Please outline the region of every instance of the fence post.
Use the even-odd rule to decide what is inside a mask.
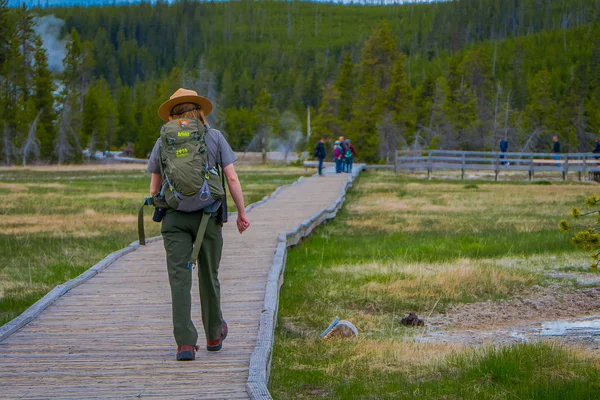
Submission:
[[[398,173],[399,167],[399,161],[398,159],[399,155],[399,151],[397,150],[395,151],[394,166],[394,172],[397,176]]]
[[[533,152],[530,156],[529,173],[529,181],[531,182],[534,176],[534,171],[533,156]]]
[[[588,155],[584,154],[582,159],[583,163],[583,172],[584,180],[586,179],[587,173],[587,164],[586,159],[587,161],[587,156]]]
[[[465,154],[463,151],[461,154],[461,180],[464,180],[465,168]]]
[[[427,176],[429,180],[431,179],[432,169],[432,160],[431,158],[432,154],[431,150],[429,151],[428,152],[428,161]]]
[[[568,173],[568,155],[565,155],[565,157],[563,165],[563,180],[566,180]]]
[[[499,155],[497,152],[495,155],[495,181],[499,180],[498,179],[499,173]]]

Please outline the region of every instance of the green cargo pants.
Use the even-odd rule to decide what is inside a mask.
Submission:
[[[186,267],[190,258],[203,212],[201,211],[189,213],[168,209],[162,223],[161,231],[166,252],[167,267],[172,298],[172,313],[174,334],[177,345],[196,345],[198,336],[196,329],[191,318],[191,301],[192,271]],[[223,242],[222,237],[222,226],[213,215],[208,223],[199,254],[197,265],[202,316],[202,320],[207,340],[214,340],[220,338],[222,326],[222,317],[220,303],[220,284],[218,278],[218,271],[221,258]]]

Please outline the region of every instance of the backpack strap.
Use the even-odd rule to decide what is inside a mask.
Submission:
[[[187,269],[193,270],[197,262],[198,257],[201,246],[206,230],[209,218],[211,217],[211,213],[204,212],[202,215],[195,242],[193,248],[191,257],[187,264]]]
[[[225,224],[228,220],[227,197],[227,190],[225,184],[225,175],[223,166],[222,153],[218,148],[220,157],[221,180],[221,181],[224,192],[224,196],[220,207],[220,222]]]
[[[144,207],[150,205],[152,205],[152,198],[150,197],[146,197],[148,198],[145,198],[144,202],[138,211],[138,238],[139,244],[143,246],[144,245],[146,244],[145,239],[145,234],[143,216]]]

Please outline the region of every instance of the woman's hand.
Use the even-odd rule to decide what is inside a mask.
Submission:
[[[238,213],[237,224],[238,229],[240,233],[241,234],[250,227],[250,222],[247,216],[244,211],[244,213]]]

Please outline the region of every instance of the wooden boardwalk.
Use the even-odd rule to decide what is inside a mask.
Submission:
[[[278,234],[289,231],[331,204],[339,197],[349,178],[346,174],[304,178],[294,186],[284,188],[273,198],[253,208],[248,214],[253,226],[243,236],[237,232],[234,219],[224,226],[225,249],[220,271],[223,313],[229,325],[229,335],[220,353],[205,352],[196,277],[194,281],[193,318],[198,328],[200,351],[195,362],[175,362],[176,347],[172,334],[170,296],[162,241],[156,241],[123,256],[90,280],[68,292],[31,322],[0,343],[0,399],[91,398],[116,398],[221,399],[248,398],[246,387],[250,358],[255,346],[265,294],[265,285],[277,243]]]

